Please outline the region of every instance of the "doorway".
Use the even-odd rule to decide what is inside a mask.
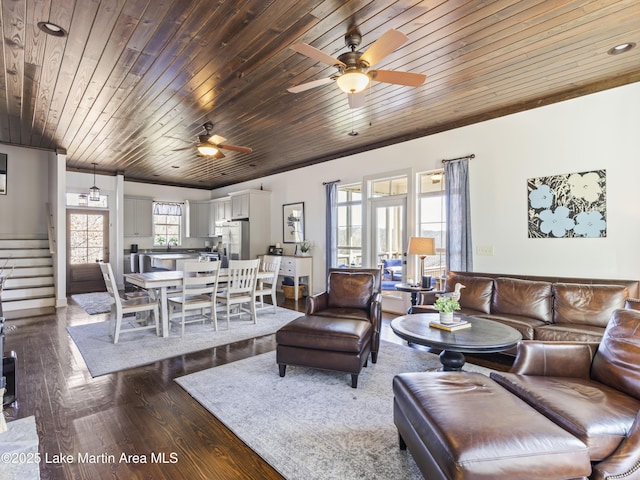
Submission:
[[[406,269],[406,202],[406,196],[393,196],[389,197],[377,198],[372,200],[372,252],[373,258],[372,263],[382,269],[383,260],[391,260],[394,265],[391,270],[383,271],[382,288],[382,306],[385,311],[404,313],[408,307],[408,303],[404,295],[396,290],[394,284],[406,281],[407,276]]]
[[[67,209],[67,294],[71,294],[106,291],[104,280],[99,267],[99,262],[109,262],[109,253],[108,249],[109,233],[108,212],[96,210],[76,209]]]

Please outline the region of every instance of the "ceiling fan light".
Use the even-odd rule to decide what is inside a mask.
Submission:
[[[369,82],[369,77],[365,74],[357,70],[350,70],[352,71],[347,71],[338,77],[336,81],[340,89],[346,93],[357,93],[363,91],[367,86]]]
[[[213,156],[217,154],[218,153],[218,149],[212,145],[199,145],[197,148],[199,153],[202,155],[209,156]]]

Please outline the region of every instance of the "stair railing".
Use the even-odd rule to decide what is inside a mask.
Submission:
[[[51,209],[51,204],[47,202],[47,220],[48,238],[49,250],[50,254],[56,254],[56,247],[55,226],[53,216]]]

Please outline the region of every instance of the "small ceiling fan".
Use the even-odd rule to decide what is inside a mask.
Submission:
[[[351,27],[345,36],[345,43],[351,50],[335,58],[307,44],[302,43],[291,45],[291,49],[310,58],[338,68],[338,73],[329,77],[312,81],[291,87],[287,89],[290,93],[298,93],[336,81],[341,90],[349,94],[350,108],[356,108],[364,104],[364,95],[357,95],[363,92],[371,80],[413,87],[418,87],[424,83],[427,75],[408,72],[384,70],[368,70],[409,40],[403,33],[393,29],[387,31],[364,52],[356,51],[363,37],[356,27]]]
[[[197,145],[173,150],[174,151],[183,151],[195,148],[200,155],[210,157],[214,157],[220,159],[226,156],[220,151],[224,149],[244,153],[252,153],[252,148],[243,146],[239,146],[225,143],[226,139],[218,135],[211,134],[214,126],[212,122],[208,122],[203,125],[206,133],[198,136],[199,143]]]

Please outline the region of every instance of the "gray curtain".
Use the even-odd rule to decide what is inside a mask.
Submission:
[[[473,271],[470,206],[469,191],[469,176],[468,169],[469,159],[464,159],[445,162],[445,173],[446,189],[445,196],[447,227],[446,254],[446,263],[447,271]]]
[[[326,250],[326,273],[328,274],[329,269],[337,264],[337,186],[336,182],[330,182],[325,184],[326,202],[326,236],[325,240]],[[328,278],[327,274],[324,278]]]

